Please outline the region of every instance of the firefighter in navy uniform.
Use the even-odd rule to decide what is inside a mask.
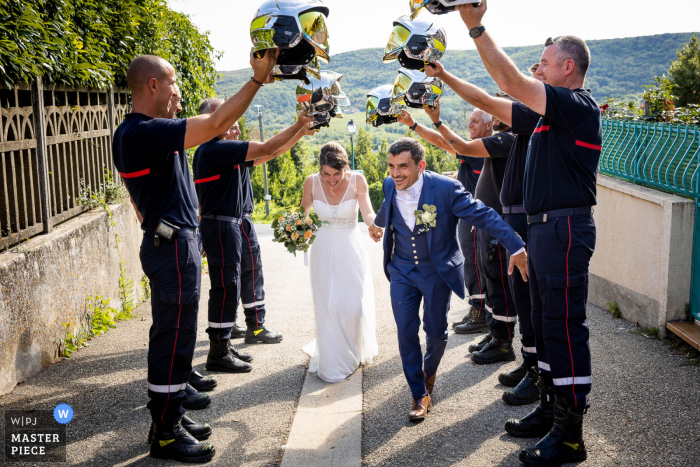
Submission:
[[[589,90],[583,88],[591,57],[585,41],[573,36],[562,36],[547,40],[537,72],[543,81],[524,76],[491,38],[481,22],[489,2],[485,0],[479,5],[458,8],[487,70],[500,88],[529,108],[512,107],[512,122],[515,127],[529,126],[532,131],[524,176],[524,206],[528,220],[530,289],[542,396],[539,407],[525,418],[506,422],[506,432],[519,437],[536,437],[545,435],[534,447],[523,449],[519,457],[524,464],[534,466],[553,466],[586,460],[587,452],[583,438],[583,418],[589,406],[588,398],[591,388],[591,358],[586,310],[589,263],[595,247],[596,231],[591,208],[596,204],[596,178],[602,147],[602,124],[600,110]],[[533,113],[541,117],[535,125],[531,124]]]
[[[516,275],[509,275],[509,285],[519,320],[522,346],[523,363],[513,371],[499,375],[499,383],[515,389],[504,391],[503,400],[512,405],[525,405],[539,400],[536,344],[531,315],[531,299],[529,284]],[[523,187],[526,158],[532,129],[538,122],[540,116],[528,114],[530,119],[511,128],[516,137],[507,162],[500,195],[500,201],[503,207],[504,219],[521,237],[527,244],[527,218],[523,205]],[[495,97],[447,72],[441,64],[437,63],[428,72],[442,80],[461,97],[470,104],[485,110],[501,121],[512,126],[512,107],[517,106],[528,109],[499,91]],[[538,78],[531,67],[531,77]],[[533,70],[540,68],[538,63]]]
[[[288,151],[304,136],[311,136],[317,132],[315,130],[303,129],[279,150],[275,153],[253,161],[249,161],[240,167],[239,173],[242,192],[243,217],[241,228],[241,270],[238,290],[242,301],[246,325],[245,329],[233,323],[232,338],[245,337],[245,344],[264,343],[278,343],[282,341],[281,333],[270,331],[264,325],[266,313],[262,264],[260,249],[251,216],[255,208],[255,203],[249,169],[263,164]],[[237,141],[241,133],[238,123],[232,128],[228,138]]]
[[[294,124],[265,143],[255,142],[241,142],[228,140],[231,129],[199,147],[195,153],[193,163],[194,181],[199,201],[201,221],[202,243],[207,256],[211,286],[208,307],[208,323],[207,331],[210,341],[210,348],[205,367],[209,371],[218,371],[236,373],[252,371],[252,356],[240,352],[229,343],[236,318],[239,278],[241,269],[243,201],[240,174],[242,165],[272,154],[276,154],[300,133],[314,118],[302,115]],[[199,107],[200,115],[213,113],[224,101],[220,99],[210,98],[202,101]]]
[[[458,239],[465,259],[464,270],[465,287],[468,293],[468,302],[470,307],[467,313],[460,321],[453,323],[453,328],[465,329],[460,333],[477,333],[487,328],[484,305],[486,289],[486,285],[479,276],[477,251],[476,230],[466,221],[460,218],[458,228]],[[484,159],[480,158],[459,155],[451,145],[447,143],[437,131],[428,128],[416,122],[408,111],[404,110],[398,118],[398,122],[404,124],[426,141],[456,157],[460,160],[457,179],[464,187],[466,191],[474,195],[478,181],[484,165]],[[490,121],[482,131],[477,137],[490,136]]]
[[[213,457],[215,450],[211,444],[199,442],[211,435],[211,429],[207,424],[196,423],[184,415],[185,390],[191,373],[195,344],[201,273],[201,261],[198,242],[197,199],[186,156],[185,149],[197,146],[226,131],[245,111],[260,88],[269,78],[279,54],[276,48],[261,59],[250,57],[254,76],[214,114],[186,119],[171,119],[171,102],[177,91],[175,69],[166,61],[153,55],[143,55],[135,58],[129,66],[127,80],[133,99],[132,110],[116,130],[113,143],[114,162],[141,218],[144,235],[140,253],[142,267],[151,282],[153,323],[149,335],[148,366],[148,406],[154,426],[150,455],[155,458],[174,459],[184,462],[206,462]]]

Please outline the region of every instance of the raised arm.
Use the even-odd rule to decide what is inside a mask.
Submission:
[[[301,207],[303,207],[306,213],[310,212],[313,206],[313,175],[310,175],[305,179],[302,198],[301,201]]]
[[[415,133],[419,135],[422,139],[435,146],[446,151],[452,155],[456,155],[454,148],[447,143],[441,134],[422,125],[416,122],[407,110],[402,110],[402,114],[397,117],[399,123],[403,124],[411,128],[415,127]]]
[[[277,60],[279,49],[271,49],[267,51],[262,59],[255,58],[251,48],[250,61],[254,73],[253,77],[257,82],[250,80],[233,96],[225,102],[212,114],[201,115],[187,119],[187,124],[185,138],[185,149],[198,146],[227,131],[246,111],[261,87],[260,83],[264,83],[268,80]]]
[[[305,127],[295,135],[283,146],[274,153],[260,158],[255,160],[254,166],[258,166],[270,161],[284,154],[292,148],[296,144],[305,136],[313,136],[316,132],[316,130],[311,130],[307,128],[309,127]]]
[[[309,117],[305,114],[300,116],[296,122],[292,125],[265,142],[249,142],[249,146],[246,160],[254,160],[275,154],[286,145],[300,132],[310,123],[313,121],[313,117]]]
[[[490,156],[486,148],[480,138],[472,141],[466,141],[446,126],[443,122],[438,129],[441,136],[451,146],[455,152],[461,156],[465,156],[485,158]],[[433,108],[425,105],[424,109],[433,122],[436,123],[440,121],[440,105]]]
[[[485,68],[501,90],[518,100],[540,115],[544,115],[546,111],[546,92],[544,83],[522,74],[513,62],[493,40],[487,31],[478,36],[474,41]],[[482,0],[481,4],[475,8],[472,4],[460,5],[458,9],[465,24],[469,30],[482,26],[482,20],[487,8],[488,0]]]
[[[374,225],[376,215],[372,207],[367,180],[364,176],[360,175],[357,179],[357,189],[358,201],[363,220],[368,227]]]
[[[435,63],[433,67],[426,67],[426,75],[439,78],[464,100],[470,104],[492,115],[502,122],[512,127],[512,101],[502,98],[492,96],[483,90],[465,81],[446,71],[444,67],[439,63]]]

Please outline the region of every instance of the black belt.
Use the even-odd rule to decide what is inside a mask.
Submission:
[[[213,215],[204,215],[201,217],[216,221],[226,222],[231,223],[238,224],[238,225],[242,224],[242,220],[239,218],[231,217],[227,216]]]
[[[526,212],[523,206],[519,205],[520,206],[503,206],[502,210],[503,214],[526,214]]]
[[[528,224],[546,223],[549,219],[553,218],[573,216],[584,215],[592,214],[594,208],[590,207],[584,207],[582,208],[560,209],[547,212],[541,213],[534,215],[528,215]]]
[[[180,229],[178,233],[178,237],[180,235],[193,236],[193,237],[197,236],[199,228],[183,227],[179,227]],[[144,230],[144,236],[149,237],[153,237],[155,234],[155,230]]]

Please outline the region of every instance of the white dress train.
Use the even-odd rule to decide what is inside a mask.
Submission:
[[[310,252],[310,273],[315,313],[316,339],[302,349],[312,357],[308,371],[315,372],[324,381],[334,383],[342,381],[355,372],[359,365],[371,362],[378,352],[373,284],[368,255],[362,234],[358,226],[357,175],[351,173],[349,185],[339,205],[329,205],[324,192],[319,175],[315,174],[313,178],[313,201],[314,211],[321,220],[330,223],[319,230]]]

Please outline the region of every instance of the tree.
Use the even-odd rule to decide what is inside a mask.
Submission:
[[[676,86],[673,93],[677,96],[676,105],[680,107],[685,107],[689,104],[700,104],[700,41],[696,33],[694,34],[688,43],[683,46],[677,53],[678,59],[672,63],[668,73],[671,80]]]

